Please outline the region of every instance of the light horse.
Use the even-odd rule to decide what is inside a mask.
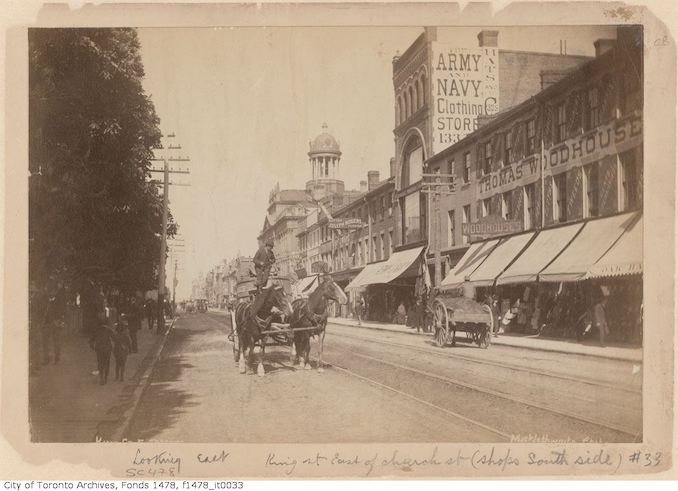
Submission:
[[[239,341],[238,357],[239,361],[239,372],[244,375],[247,371],[248,360],[251,367],[252,365],[255,345],[259,344],[260,348],[257,361],[257,373],[260,377],[265,375],[265,370],[263,364],[264,344],[266,335],[261,335],[263,331],[269,330],[273,318],[272,309],[279,310],[286,318],[292,314],[292,306],[287,298],[281,285],[275,285],[270,281],[253,300],[241,303],[237,306],[235,312],[236,330]]]
[[[318,371],[323,372],[322,356],[328,313],[328,300],[334,300],[344,305],[349,301],[342,289],[332,280],[331,276],[325,275],[320,284],[310,295],[308,299],[297,299],[292,303],[293,311],[290,321],[290,329],[316,327],[317,329],[294,332],[294,346],[296,350],[293,361],[297,368],[312,369],[309,362],[310,348],[310,337],[318,335],[319,346]]]

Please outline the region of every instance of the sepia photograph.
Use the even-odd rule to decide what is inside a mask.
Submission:
[[[68,443],[88,454],[125,442],[124,478],[177,478],[192,466],[256,476],[305,477],[320,472],[360,477],[449,474],[451,467],[500,472],[618,472],[655,472],[671,464],[670,451],[646,432],[663,399],[648,391],[648,369],[659,387],[672,372],[672,309],[663,326],[644,321],[648,285],[645,207],[653,198],[645,172],[648,45],[658,46],[640,15],[610,10],[605,21],[514,24],[507,22],[342,24],[176,25],[120,23],[28,26],[24,31],[26,115],[26,215],[27,292],[16,297],[27,312],[25,374],[27,441],[33,446]],[[210,445],[188,457],[171,444]],[[265,470],[232,466],[237,453]],[[284,452],[285,445],[299,445],[307,459]],[[648,347],[648,339],[671,350],[669,357]],[[674,419],[669,391],[668,419]],[[374,443],[393,450],[369,450]]]

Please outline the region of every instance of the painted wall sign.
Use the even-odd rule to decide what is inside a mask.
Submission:
[[[497,216],[489,216],[491,217],[486,217],[476,222],[464,223],[462,225],[462,235],[471,236],[494,236],[520,232],[523,231],[523,225],[521,220],[505,220]]]
[[[478,128],[478,116],[498,113],[499,100],[498,47],[464,48],[449,43],[433,42],[432,47],[432,72],[431,76],[432,100],[433,154],[437,153],[451,145]]]
[[[483,199],[496,194],[508,191],[517,187],[527,185],[539,180],[540,176],[539,167],[540,161],[539,155],[532,155],[508,166],[504,167],[481,178],[478,182],[478,194],[479,198]]]
[[[364,225],[361,219],[357,218],[334,218],[329,220],[328,228],[333,229],[361,229]]]
[[[626,117],[611,122],[585,134],[565,141],[549,149],[544,152],[544,175],[554,175],[585,164],[602,159],[606,156],[620,153],[641,144],[643,127],[642,116],[638,111]]]

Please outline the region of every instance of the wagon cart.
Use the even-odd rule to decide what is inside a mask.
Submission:
[[[293,336],[293,332],[298,329],[289,329],[289,324],[283,323],[280,317],[275,315],[267,330],[261,332],[264,337],[262,342],[266,343],[269,339],[273,341],[273,344],[289,346]],[[257,291],[256,282],[256,278],[248,277],[244,277],[237,282],[236,287],[238,302],[253,301]],[[232,345],[234,360],[238,362],[240,345],[236,327],[235,312],[233,308],[230,313],[230,319],[233,327],[233,331],[229,338],[232,338]],[[288,297],[291,295],[291,280],[286,277],[271,276],[270,280],[283,286],[284,291]]]
[[[450,297],[442,296],[433,300],[432,305],[434,316],[434,339],[437,346],[444,347],[449,343],[455,345],[457,331],[465,333],[467,339],[483,348],[489,347],[494,326],[494,319],[490,307],[465,297]]]

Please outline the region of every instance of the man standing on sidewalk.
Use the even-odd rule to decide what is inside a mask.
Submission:
[[[65,318],[65,293],[62,286],[50,280],[48,288],[42,327],[42,340],[43,364],[48,364],[50,360],[49,352],[51,347],[54,353],[54,363],[57,364],[60,359],[60,336],[63,329]]]
[[[146,300],[145,306],[148,326],[149,330],[152,330],[154,322],[155,316],[155,311],[157,308],[156,302],[155,302],[150,298]]]

